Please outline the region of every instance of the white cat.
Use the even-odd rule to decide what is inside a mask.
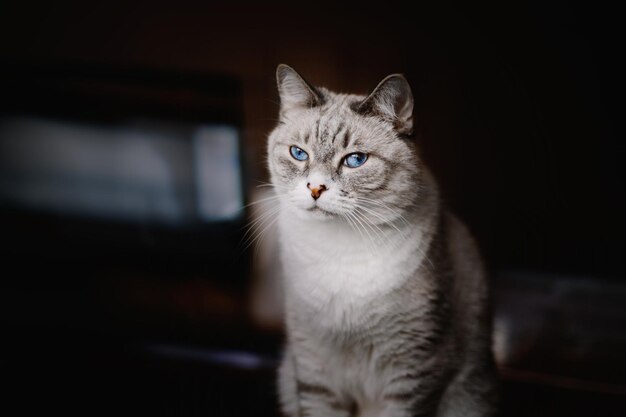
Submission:
[[[279,376],[280,397],[284,414],[292,417],[315,416],[375,416],[386,417],[431,416],[492,416],[496,397],[496,375],[491,349],[491,331],[487,285],[478,251],[466,228],[441,206],[436,182],[422,162],[415,144],[410,138],[413,128],[413,97],[406,79],[400,75],[389,75],[367,96],[337,94],[308,84],[291,68],[281,64],[276,71],[281,102],[280,122],[270,135],[268,145],[269,167],[278,202],[279,251],[285,274],[287,345]]]

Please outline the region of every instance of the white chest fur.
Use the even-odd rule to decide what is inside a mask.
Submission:
[[[417,225],[406,225],[400,230],[382,228],[368,235],[350,228],[347,223],[339,222],[304,221],[288,215],[281,215],[280,226],[281,256],[285,272],[287,296],[291,305],[305,307],[315,312],[321,326],[331,328],[348,325],[357,327],[367,317],[366,311],[376,299],[398,287],[413,274],[424,259],[423,255],[428,242],[424,242],[424,231]]]

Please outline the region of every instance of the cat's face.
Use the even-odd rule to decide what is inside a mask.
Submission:
[[[297,216],[304,219],[337,220],[355,223],[364,222],[379,224],[394,220],[414,201],[418,191],[419,162],[413,144],[403,136],[412,129],[412,97],[406,80],[400,76],[391,76],[384,80],[370,96],[342,95],[311,87],[291,68],[280,65],[277,72],[281,102],[281,122],[270,135],[268,147],[269,166],[272,181],[285,206]]]

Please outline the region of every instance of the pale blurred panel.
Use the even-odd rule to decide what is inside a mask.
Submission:
[[[134,120],[118,125],[102,125],[45,119],[22,116],[0,120],[0,198],[7,203],[43,210],[93,217],[175,224],[191,223],[197,220],[207,222],[233,219],[242,214],[242,198],[237,129],[227,126],[218,127],[169,124],[146,120]]]
[[[200,127],[193,134],[194,160],[196,169],[197,199],[198,216],[205,221],[232,219],[242,214],[243,191],[241,186],[242,182],[239,158],[239,147],[238,132],[235,128],[228,126],[218,126],[214,127]]]

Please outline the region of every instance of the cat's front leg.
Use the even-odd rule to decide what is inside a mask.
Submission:
[[[300,414],[298,417],[354,417],[352,407],[348,404],[344,402],[329,388],[321,384],[312,384],[300,381],[297,384],[299,400]]]
[[[434,412],[432,408],[420,407],[419,401],[413,395],[409,398],[400,397],[396,398],[387,398],[379,402],[370,402],[364,407],[359,409],[355,417],[430,417],[434,416]]]
[[[290,350],[286,350],[280,366],[278,370],[278,391],[282,414],[285,417],[299,417],[300,412],[299,405],[298,391],[296,387],[296,381],[294,368],[293,364],[294,360]]]
[[[429,367],[424,367],[420,369],[408,368],[400,368],[390,373],[391,377],[386,382],[382,397],[380,417],[431,417],[436,415],[436,410],[445,378],[438,377],[438,373],[433,369]]]
[[[298,367],[296,358],[292,355],[291,350],[287,350],[279,370],[279,390],[283,414],[287,417],[353,417],[351,404],[344,402],[331,388],[321,381],[326,380],[317,367],[312,367],[310,363],[302,363]]]
[[[429,405],[422,402],[417,398],[413,397],[412,398],[406,397],[400,397],[396,398],[386,398],[382,405],[382,411],[376,417],[431,417],[435,416],[433,408]]]

